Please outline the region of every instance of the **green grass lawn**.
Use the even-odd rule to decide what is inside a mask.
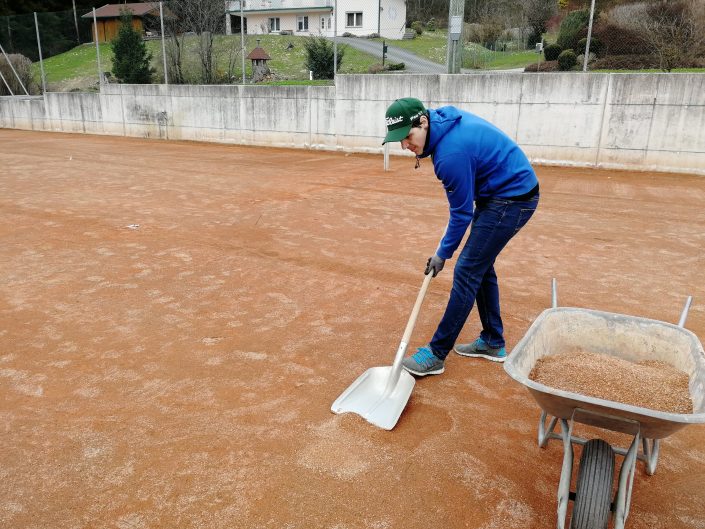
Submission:
[[[421,35],[417,35],[414,39],[410,39],[392,40],[379,38],[370,39],[381,43],[384,39],[389,45],[400,48],[413,53],[421,57],[440,64],[446,64],[447,42],[447,32],[439,30],[434,32],[425,32]]]
[[[505,52],[493,51],[475,43],[465,43],[463,50],[463,68],[472,69],[486,69],[490,70],[520,68],[537,61],[537,55],[533,50],[523,51],[509,51]],[[388,44],[414,53],[419,56],[440,64],[446,64],[447,42],[447,30],[438,30],[434,32],[426,32],[408,40],[387,40]],[[385,39],[372,39],[379,42]]]
[[[49,91],[91,90],[97,88],[98,74],[96,48],[94,44],[84,44],[62,54],[44,60],[44,68]],[[304,45],[305,37],[273,35],[246,36],[245,43],[245,56],[257,45],[256,39],[260,39],[260,44],[272,58],[268,63],[275,77],[275,82],[308,81],[309,73],[305,66],[306,55]],[[230,78],[234,83],[241,82],[242,70],[241,40],[240,35],[220,35],[215,37],[213,54],[216,67],[216,75],[223,82]],[[346,46],[339,73],[367,73],[370,66],[379,62],[379,58]],[[198,54],[197,37],[189,36],[184,39],[183,68],[188,82],[198,82],[200,67]],[[163,65],[161,40],[151,40],[146,42],[147,48],[152,54],[152,65],[156,72],[154,82],[163,82]],[[110,43],[102,43],[100,47],[101,69],[105,72],[111,71],[113,54]],[[251,77],[251,61],[245,60],[246,77]],[[33,66],[36,78],[40,80],[40,66],[37,62]]]
[[[97,56],[95,44],[83,44],[64,53],[44,60],[44,68],[48,89],[58,91],[69,90],[77,88],[84,89],[97,86],[98,81]],[[101,66],[103,71],[109,71],[112,67],[112,52],[109,44],[100,44]],[[36,79],[40,82],[40,63],[33,63],[33,69]]]

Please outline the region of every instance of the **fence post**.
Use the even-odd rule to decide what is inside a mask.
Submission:
[[[159,2],[160,14],[161,35],[162,47],[163,58],[164,80],[165,84],[168,85],[168,76],[166,54],[165,45],[164,30],[164,26],[162,1]]]
[[[449,23],[447,45],[447,71],[449,74],[460,73],[462,62],[462,41],[464,15],[464,2],[461,0],[450,0],[448,18]]]
[[[591,0],[591,4],[589,22],[586,44],[584,55],[583,68],[583,72],[587,72],[587,65],[588,67],[590,45],[592,29],[595,4],[595,0]]]
[[[243,86],[246,82],[245,65],[245,34],[244,36],[245,28],[245,21],[243,11],[243,0],[239,0],[240,14],[241,51],[242,61],[242,80]]]
[[[96,17],[95,8],[93,8],[92,13],[93,13],[94,29],[94,33],[95,41],[97,56],[97,61],[99,80],[99,86],[103,87],[102,86],[103,82],[103,77],[100,59],[99,43],[98,34],[97,21]]]
[[[73,10],[74,20],[77,38],[77,44],[81,45],[80,44],[80,36],[78,23],[77,18],[77,14],[76,9],[75,0],[72,0]]]
[[[43,59],[40,38],[40,31],[39,33],[37,14],[38,13],[34,12],[34,17],[38,48],[40,64],[41,78],[42,80],[43,96],[46,92],[46,85],[45,72],[43,66]]]
[[[337,0],[334,0],[334,13],[333,11],[334,18],[334,32],[333,36],[334,46],[334,60],[333,69],[334,79],[336,78],[337,72]]]

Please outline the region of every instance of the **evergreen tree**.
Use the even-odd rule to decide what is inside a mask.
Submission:
[[[334,50],[334,43],[323,37],[312,36],[306,38],[304,42],[306,53],[305,65],[307,69],[313,72],[313,79],[334,79],[333,63],[335,53]],[[337,53],[337,66],[336,70],[339,70],[344,55],[346,50],[346,46],[338,46]]]
[[[110,43],[114,54],[112,74],[124,83],[137,84],[151,84],[151,77],[155,70],[149,66],[153,55],[148,51],[140,33],[132,27],[132,14],[124,9],[121,13],[121,21],[117,37]]]

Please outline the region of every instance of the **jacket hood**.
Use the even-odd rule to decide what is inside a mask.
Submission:
[[[420,158],[423,158],[433,154],[439,141],[459,122],[462,116],[456,108],[448,106],[435,109],[428,109],[430,128],[430,135],[426,146]]]

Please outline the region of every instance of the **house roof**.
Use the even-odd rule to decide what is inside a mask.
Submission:
[[[252,60],[270,60],[271,58],[264,49],[258,46],[251,51],[246,58]]]
[[[144,2],[138,3],[112,4],[107,4],[95,10],[96,18],[119,18],[122,10],[129,10],[134,16],[141,17],[159,8],[158,3]],[[82,18],[93,18],[93,11],[82,15]]]

